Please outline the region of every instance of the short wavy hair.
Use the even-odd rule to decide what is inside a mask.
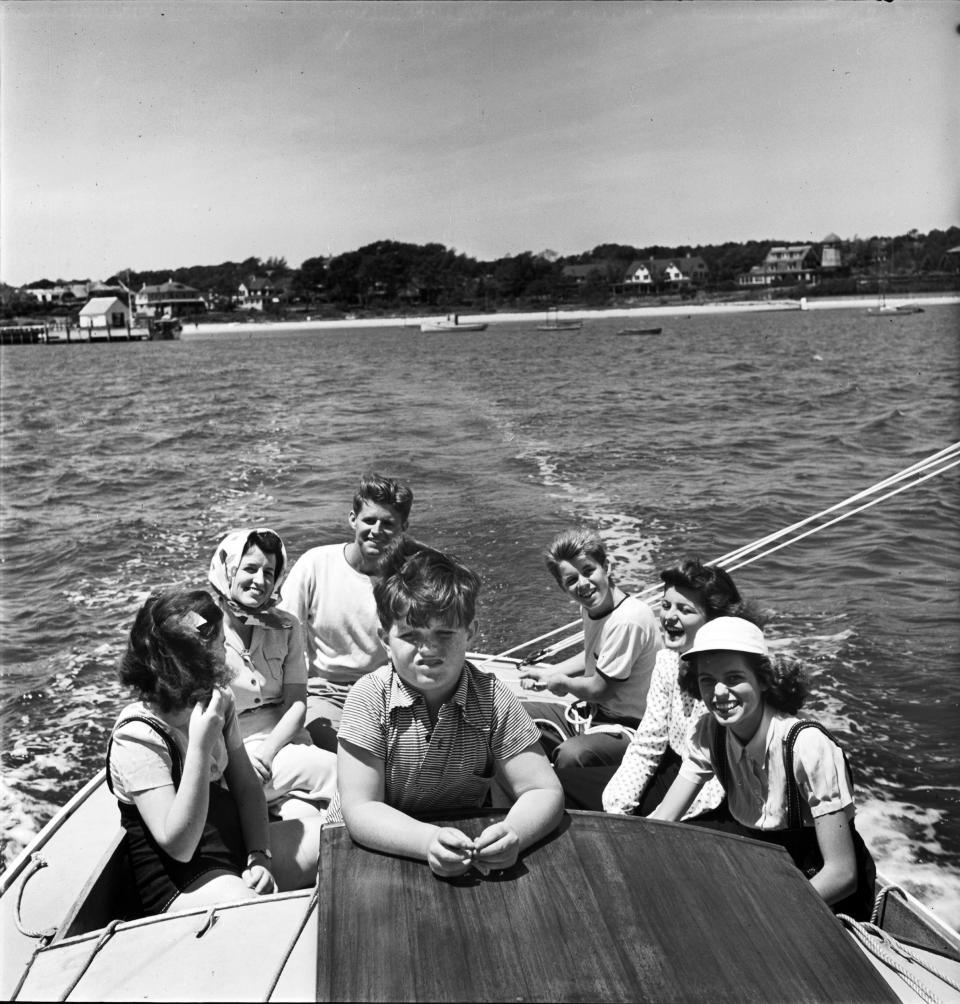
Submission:
[[[564,561],[571,562],[580,555],[588,556],[602,566],[607,565],[607,552],[604,544],[598,533],[586,527],[579,527],[565,530],[556,535],[544,554],[546,566],[558,584],[562,586],[559,564]]]
[[[267,529],[256,529],[249,532],[243,551],[244,556],[254,545],[261,549],[264,555],[273,555],[275,560],[274,582],[279,583],[283,575],[284,569],[284,546],[282,540],[274,531]]]
[[[118,674],[120,681],[133,689],[141,700],[154,704],[164,713],[208,702],[215,688],[228,686],[230,675],[224,660],[220,632],[223,613],[211,594],[203,590],[177,590],[151,595],[137,613],[130,631],[126,649],[119,661]],[[206,623],[200,628],[191,627],[185,620],[193,612]]]
[[[806,674],[801,661],[777,655],[771,657],[748,653],[737,653],[742,655],[756,675],[763,691],[763,700],[776,710],[793,715],[802,707],[809,693]],[[698,700],[701,699],[696,665],[699,655],[693,655],[681,660],[681,664],[687,666],[687,671],[679,674],[678,682],[681,690]]]
[[[386,632],[399,620],[415,627],[426,627],[433,619],[451,627],[467,627],[475,618],[477,600],[481,586],[480,578],[458,559],[422,543],[405,534],[391,542],[379,564],[380,577],[373,589],[381,628]]]
[[[374,473],[364,473],[353,499],[353,512],[358,515],[365,500],[394,508],[400,515],[405,526],[408,521],[414,497],[412,490],[405,484],[397,480]]]
[[[677,565],[660,571],[660,576],[666,588],[672,587],[691,592],[697,597],[707,620],[722,616],[741,616],[746,606],[734,581],[724,569],[715,565],[704,565],[697,556],[687,556]]]

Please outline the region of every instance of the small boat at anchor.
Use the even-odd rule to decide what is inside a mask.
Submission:
[[[150,318],[147,323],[147,328],[149,340],[156,341],[179,340],[182,333],[182,324],[179,319],[170,317],[160,317],[158,318]]]
[[[881,298],[881,302],[876,306],[867,309],[867,314],[875,316],[900,316],[916,314],[924,312],[924,308],[914,304],[904,304],[894,305],[886,303],[885,299]]]
[[[663,331],[662,327],[652,327],[650,328],[627,328],[621,329],[616,333],[621,336],[634,335],[659,335]]]
[[[428,321],[420,324],[420,332],[439,332],[456,331],[460,332],[485,330],[488,326],[486,322],[460,322],[458,314],[452,314],[441,320]]]

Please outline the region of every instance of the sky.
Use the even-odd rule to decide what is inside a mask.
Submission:
[[[483,261],[546,248],[573,255],[605,243],[677,246],[766,239],[801,241],[930,231],[960,224],[960,7],[956,0],[783,0],[656,2],[497,2],[319,2],[0,0],[0,280],[15,285],[48,279],[104,279],[117,272],[280,257],[296,268],[307,258],[343,253],[377,240],[440,243]]]

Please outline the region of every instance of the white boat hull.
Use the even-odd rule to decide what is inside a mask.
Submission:
[[[487,323],[483,322],[428,322],[420,325],[421,332],[471,332],[482,331],[487,328]]]

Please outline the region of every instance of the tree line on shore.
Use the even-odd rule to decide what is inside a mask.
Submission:
[[[340,255],[310,257],[294,269],[281,257],[250,257],[242,261],[149,270],[121,269],[103,285],[122,285],[132,290],[173,280],[199,290],[215,312],[233,310],[240,286],[254,280],[264,288],[263,309],[269,313],[312,312],[315,316],[344,311],[385,312],[463,309],[490,311],[560,305],[602,306],[623,300],[623,277],[632,261],[701,257],[707,268],[707,279],[673,294],[688,297],[736,293],[737,277],[762,261],[772,246],[811,243],[782,240],[727,242],[717,245],[639,247],[608,242],[576,255],[525,252],[491,261],[478,260],[438,243],[420,245],[384,239]],[[947,253],[960,244],[960,226],[921,234],[916,229],[895,237],[854,238],[839,241],[842,268],[810,289],[780,288],[781,295],[842,295],[874,290],[881,279],[894,291],[957,288],[958,256]],[[5,315],[35,313],[22,290],[2,289]],[[587,276],[573,277],[564,267],[570,265],[594,266]],[[60,313],[55,304],[38,304],[48,313]],[[50,279],[29,285],[56,285]]]

